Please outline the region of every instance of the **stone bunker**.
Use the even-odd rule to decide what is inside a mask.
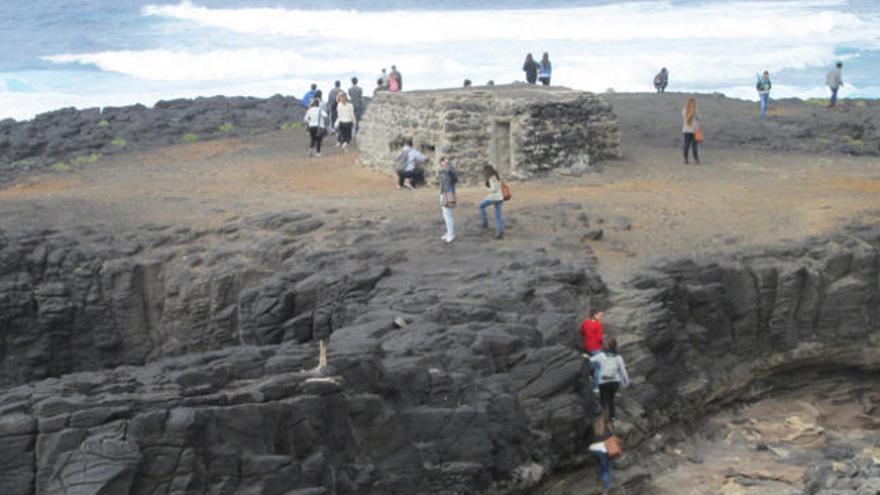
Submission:
[[[619,134],[617,118],[610,105],[594,94],[560,87],[547,88],[522,85],[508,85],[473,88],[395,93],[381,92],[369,104],[359,130],[358,139],[361,163],[367,166],[391,170],[398,150],[407,139],[413,139],[413,147],[449,153],[461,179],[468,182],[478,182],[483,165],[489,163],[496,167],[503,177],[524,179],[558,170],[580,173],[601,160],[619,157]],[[425,167],[430,178],[436,170],[438,160],[432,159]]]

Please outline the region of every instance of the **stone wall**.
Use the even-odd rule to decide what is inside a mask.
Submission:
[[[504,177],[523,179],[560,169],[572,172],[583,172],[598,161],[619,157],[619,137],[617,121],[610,105],[593,94],[561,88],[532,87],[515,85],[477,88],[469,90],[420,91],[394,94],[380,92],[367,110],[360,127],[358,139],[362,164],[391,171],[395,155],[405,139],[411,138],[415,147],[429,147],[449,153],[462,179],[473,182],[478,180],[482,166],[491,162]],[[436,172],[436,159],[427,166],[429,176]]]

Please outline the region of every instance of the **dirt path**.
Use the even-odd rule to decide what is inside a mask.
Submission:
[[[682,166],[676,148],[627,146],[624,159],[604,164],[604,172],[580,177],[555,176],[526,183],[513,183],[514,200],[504,206],[509,223],[506,244],[527,248],[543,248],[577,256],[589,245],[600,259],[604,272],[612,278],[670,255],[696,255],[775,243],[825,233],[857,219],[880,219],[880,158],[819,156],[753,151],[703,149],[703,166]],[[41,226],[60,228],[81,224],[104,224],[111,228],[135,227],[147,223],[217,226],[233,218],[289,209],[316,211],[335,209],[354,215],[382,215],[407,221],[436,222],[440,234],[440,221],[433,187],[415,191],[397,190],[391,174],[357,166],[356,151],[342,153],[331,145],[322,158],[305,158],[306,139],[300,132],[277,132],[259,136],[182,145],[107,159],[85,169],[34,177],[0,192],[0,227]],[[461,242],[489,242],[478,233],[476,204],[484,195],[478,186],[460,189],[459,225],[463,231]],[[582,239],[590,228],[603,228],[602,241]]]

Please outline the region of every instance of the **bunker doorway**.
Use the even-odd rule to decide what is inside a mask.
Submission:
[[[492,141],[492,145],[490,157],[496,169],[502,177],[510,174],[513,167],[513,162],[511,140],[511,126],[510,121],[496,121],[493,126]]]

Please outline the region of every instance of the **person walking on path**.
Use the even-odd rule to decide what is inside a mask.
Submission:
[[[448,157],[444,155],[440,160],[441,169],[439,177],[440,187],[440,198],[442,215],[445,223],[446,233],[440,238],[448,243],[452,243],[455,239],[454,222],[454,210],[456,203],[455,191],[457,180],[458,180],[454,168],[450,162]]]
[[[594,386],[594,391],[597,387],[599,392],[601,409],[606,415],[607,419],[612,422],[616,419],[614,398],[617,392],[621,387],[626,388],[629,384],[629,379],[624,361],[618,352],[616,339],[612,337],[607,339],[602,351],[595,355],[592,360],[598,368],[599,381],[598,386]]]
[[[543,86],[549,86],[551,78],[552,72],[552,68],[548,53],[544,52],[541,60],[538,74],[538,78]]]
[[[395,167],[398,177],[398,188],[404,188],[415,189],[416,185],[424,182],[424,173],[421,164],[427,161],[427,157],[419,151],[412,148],[412,139],[407,139],[402,148],[395,161]],[[410,180],[409,184],[404,183],[406,179]]]
[[[593,392],[598,394],[598,385],[599,381],[598,368],[592,358],[601,351],[604,341],[602,321],[604,317],[604,312],[594,309],[589,312],[589,317],[584,320],[581,325],[580,331],[586,356],[590,358],[591,368],[591,373],[593,380]]]
[[[683,123],[682,130],[684,137],[684,165],[689,164],[688,156],[690,146],[693,150],[693,156],[696,164],[700,164],[698,153],[698,142],[696,136],[697,131],[700,129],[700,118],[696,108],[696,101],[694,97],[689,97],[685,106],[682,110]]]
[[[355,115],[356,121],[360,122],[364,110],[363,89],[362,87],[358,86],[358,77],[351,77],[351,86],[348,90],[348,96],[355,109]]]
[[[501,181],[498,172],[490,165],[484,165],[482,172],[485,183],[485,187],[488,192],[485,198],[480,202],[479,207],[483,228],[488,230],[488,220],[486,210],[489,206],[494,206],[494,214],[496,230],[496,239],[504,239],[504,224],[502,216],[503,195],[501,189]]]
[[[321,156],[321,147],[323,138],[326,131],[327,114],[322,108],[318,99],[312,99],[312,102],[304,117],[304,120],[307,126],[310,137],[310,147],[308,156]]]
[[[660,71],[655,77],[653,83],[657,93],[664,93],[667,85],[668,85],[668,73],[667,68],[663,67]]]
[[[769,76],[769,72],[765,70],[762,75],[757,81],[756,88],[759,94],[760,102],[760,119],[764,121],[769,104],[769,96],[772,85]]]
[[[303,96],[300,103],[303,108],[308,108],[311,106],[311,102],[317,91],[317,84],[311,84],[310,89]]]
[[[833,108],[836,106],[838,90],[843,85],[842,76],[842,62],[837,62],[834,68],[829,71],[826,75],[826,83],[829,87],[831,91],[831,97],[827,108]]]
[[[402,91],[403,89],[402,76],[400,72],[396,67],[396,65],[392,65],[391,70],[389,74],[389,79],[396,79],[396,90],[392,88],[392,91],[397,92]]]
[[[523,66],[523,70],[526,74],[526,79],[529,84],[533,85],[536,83],[538,75],[538,71],[540,67],[538,63],[534,59],[532,54],[528,53],[525,59]]]
[[[346,148],[351,143],[356,121],[354,106],[349,102],[345,93],[340,91],[338,94],[338,116],[334,126],[339,129],[340,139],[340,143],[338,143],[342,148]]]
[[[594,421],[593,430],[593,442],[589,445],[589,450],[596,458],[598,462],[599,472],[599,477],[603,486],[603,495],[609,495],[612,483],[611,473],[612,467],[612,460],[609,456],[605,441],[613,435],[613,432],[608,424],[604,412]]]
[[[341,86],[341,82],[338,80],[334,82],[334,86],[328,93],[328,101],[330,121],[335,129],[335,124],[337,117],[337,104],[338,106],[337,96],[342,93]]]

